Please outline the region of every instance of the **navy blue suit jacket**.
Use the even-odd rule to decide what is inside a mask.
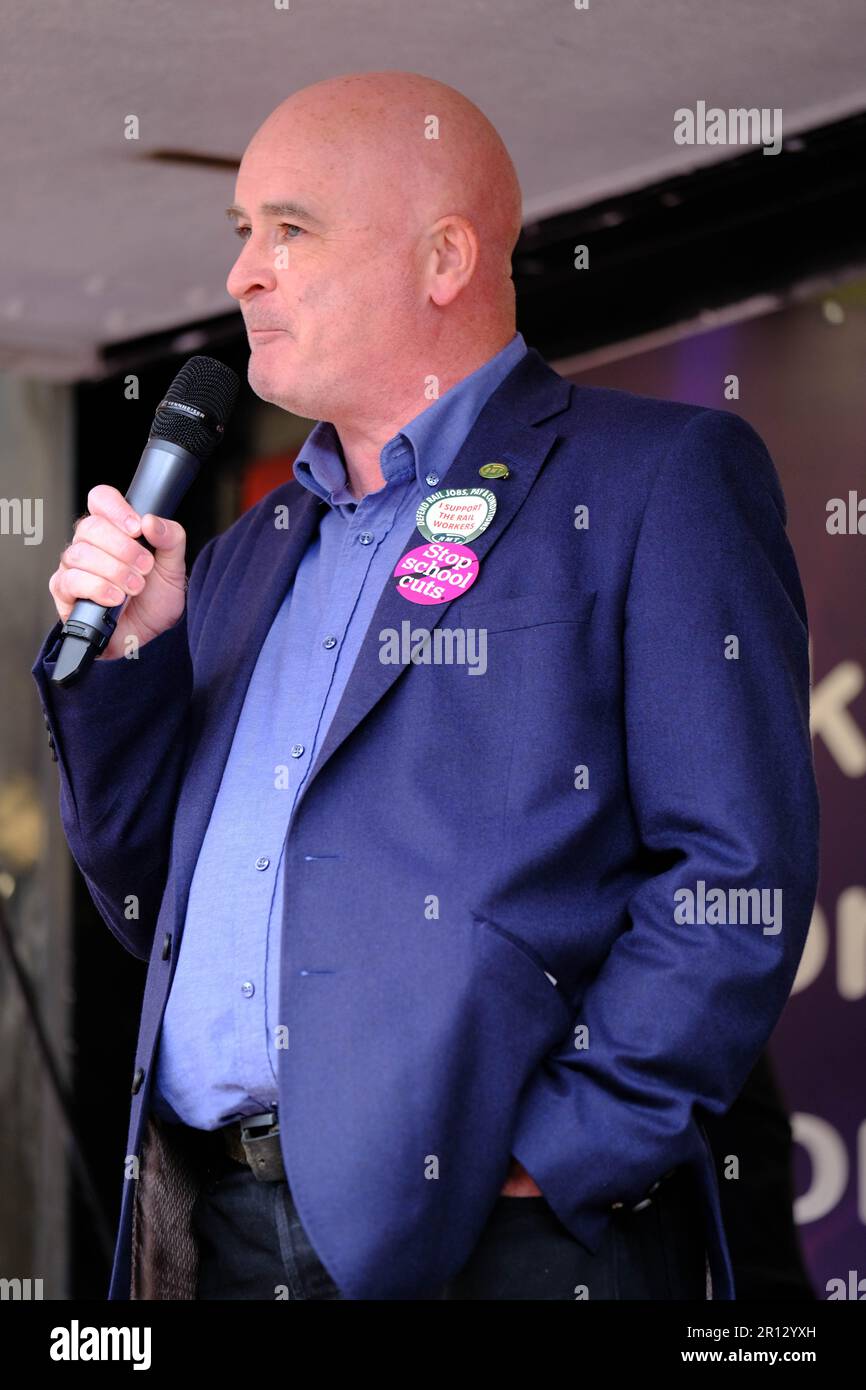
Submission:
[[[701,1119],[732,1104],[781,1014],[802,953],[816,890],[818,810],[810,746],[807,617],[776,470],[758,434],[735,414],[566,383],[532,348],[487,402],[448,473],[448,487],[489,486],[499,498],[493,524],[472,543],[481,571],[471,589],[438,606],[413,605],[386,585],[339,708],[300,797],[288,832],[280,1016],[291,1032],[278,1077],[285,1165],[299,1214],[320,1257],[347,1298],[428,1298],[458,1270],[472,1251],[515,1154],[567,1228],[595,1251],[617,1201],[635,1202],[674,1164],[692,1165],[704,1195],[714,1298],[735,1296],[714,1167]],[[181,938],[190,881],[254,662],[324,505],[292,479],[204,546],[192,570],[185,615],[132,659],[98,663],[76,688],[48,685],[60,624],[49,633],[33,669],[59,760],[61,810],[68,842],[106,924],[130,952],[148,963],[127,1152],[145,1158],[156,1045]],[[414,627],[486,627],[488,667],[482,677],[457,664],[384,665],[379,634],[409,619]],[[675,892],[710,888],[782,890],[782,930],[751,922],[678,924]],[[110,1298],[130,1298],[136,1173],[128,1164]],[[506,461],[508,479],[479,479],[480,465]],[[289,530],[274,527],[275,506],[289,505]]]

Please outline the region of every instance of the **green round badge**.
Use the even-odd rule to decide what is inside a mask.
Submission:
[[[506,478],[510,476],[510,471],[507,465],[501,462],[492,462],[479,467],[479,475],[490,479]]]
[[[498,500],[490,490],[482,488],[464,488],[460,489],[443,489],[431,494],[419,505],[416,515],[416,525],[423,536],[431,541],[446,541],[468,543],[485,531],[493,518]]]

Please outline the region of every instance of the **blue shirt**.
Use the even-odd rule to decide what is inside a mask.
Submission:
[[[384,486],[357,501],[349,490],[338,434],[329,421],[316,423],[293,466],[296,480],[329,503],[258,656],[193,876],[177,966],[163,1020],[153,1098],[154,1108],[162,1117],[208,1130],[276,1105],[279,1053],[289,1045],[292,1020],[279,1017],[279,961],[282,929],[284,843],[294,805],[335,712],[384,586],[416,532],[415,515],[420,500],[438,488],[487,399],[527,351],[519,332],[500,352],[433,402],[386,443],[379,454]]]

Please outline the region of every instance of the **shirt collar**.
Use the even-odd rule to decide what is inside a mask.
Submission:
[[[506,346],[424,409],[390,439],[380,451],[380,465],[386,486],[415,478],[422,493],[438,487],[487,400],[528,350],[522,336],[518,331]],[[344,515],[353,513],[359,501],[349,489],[341,443],[336,428],[329,421],[318,421],[310,432],[294,463],[294,474],[298,482]]]

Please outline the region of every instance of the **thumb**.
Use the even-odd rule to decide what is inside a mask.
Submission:
[[[185,576],[185,557],[186,535],[184,528],[178,522],[148,513],[141,518],[141,529],[143,537],[154,547],[156,565],[167,579]]]

